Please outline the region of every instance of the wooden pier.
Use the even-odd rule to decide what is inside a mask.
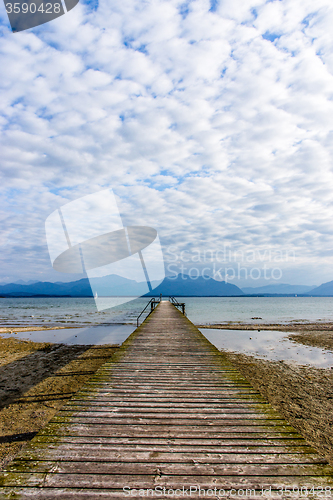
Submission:
[[[259,394],[199,331],[196,327],[169,302],[163,300],[148,318],[126,341],[111,360],[105,364],[81,390],[31,442],[1,475],[0,499],[89,500],[116,498],[241,498],[328,498],[331,486],[333,492],[333,470],[273,408]],[[283,488],[291,489],[291,494],[285,493]]]

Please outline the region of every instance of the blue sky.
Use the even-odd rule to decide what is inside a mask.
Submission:
[[[129,223],[150,225],[157,229],[167,257],[171,245],[182,265],[181,250],[186,258],[207,251],[217,252],[228,247],[230,266],[279,268],[282,273],[279,282],[311,285],[333,280],[332,252],[333,186],[332,156],[333,152],[333,8],[330,0],[282,0],[164,1],[102,0],[93,8],[81,2],[69,13],[45,25],[15,34],[11,33],[4,5],[0,8],[1,126],[1,248],[0,281],[11,281],[22,278],[58,281],[76,277],[58,275],[50,266],[43,223],[49,214],[64,203],[107,187],[114,188],[123,217]],[[255,286],[278,281],[269,275],[269,279],[247,280],[246,285]],[[244,272],[242,279],[233,283],[245,285]]]

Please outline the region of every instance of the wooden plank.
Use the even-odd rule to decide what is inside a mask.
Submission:
[[[90,404],[74,402],[59,410],[59,414],[63,412],[80,411],[106,412],[115,411],[125,414],[139,412],[153,414],[164,412],[170,413],[170,409],[175,410],[178,415],[188,415],[195,414],[204,416],[209,415],[255,415],[259,418],[265,418],[266,415],[272,417],[281,418],[278,413],[269,409],[263,408],[260,414],[253,408],[240,405],[227,406],[221,405],[210,405],[202,404],[202,406],[196,405],[196,408],[189,404],[183,403],[176,407],[171,404],[151,404],[147,403],[141,404],[128,402],[115,404],[113,401],[108,404],[95,402]]]
[[[283,427],[285,430],[287,427],[284,419],[258,418],[245,418],[241,415],[233,418],[221,418],[215,415],[198,417],[195,415],[187,418],[176,415],[170,415],[163,413],[160,415],[149,415],[137,413],[135,414],[119,415],[118,412],[99,412],[89,412],[84,411],[80,412],[69,412],[65,414],[60,414],[49,422],[54,423],[79,423],[90,424],[108,425],[112,422],[112,425],[130,425],[138,423],[146,425],[173,425],[191,427],[205,426],[224,427],[228,426],[234,428],[237,426],[241,427],[246,426],[263,426],[266,430],[268,426],[273,425],[276,427]],[[290,425],[289,430],[293,429]]]
[[[314,451],[307,453],[302,452],[294,453],[288,453],[283,450],[282,454],[272,447],[268,452],[264,447],[251,451],[246,449],[238,452],[222,452],[224,450],[204,452],[198,450],[189,452],[182,449],[170,451],[164,451],[157,447],[150,449],[143,448],[140,450],[123,447],[121,451],[116,447],[101,445],[67,445],[60,446],[45,446],[39,448],[39,460],[50,460],[91,461],[124,462],[167,463],[192,463],[196,462],[201,463],[219,464],[240,463],[279,463],[283,464],[294,463],[302,464],[309,463],[327,463],[324,459],[318,456]],[[20,455],[20,461],[26,461],[35,460],[34,452],[28,450]]]
[[[69,426],[62,424],[51,424],[41,431],[39,435],[54,435],[87,436],[140,437],[150,436],[154,438],[162,437],[169,438],[206,438],[210,439],[213,438],[222,440],[229,439],[234,439],[241,437],[251,437],[252,439],[295,438],[300,436],[295,430],[289,432],[274,426],[265,430],[256,428],[251,426],[238,428],[215,428],[211,426],[202,426],[202,428],[173,426],[167,425],[156,425],[153,429],[138,423],[134,425],[95,425],[73,424]]]
[[[190,463],[137,462],[87,461],[89,460],[76,461],[56,460],[58,461],[36,460],[20,460],[13,462],[11,466],[11,473],[20,473],[29,472],[33,469],[33,474],[38,473],[46,473],[64,475],[72,474],[105,475],[152,475],[156,474],[161,475],[177,476],[181,475],[190,476],[236,476],[267,476],[271,475],[278,476],[296,476],[300,475],[309,476],[323,476],[330,475],[331,467],[323,463],[269,463],[265,462],[247,463],[199,463],[195,460]]]
[[[188,421],[209,419],[216,421],[220,420],[223,422],[226,420],[250,420],[263,421],[286,422],[279,415],[272,416],[268,413],[264,414],[259,414],[255,412],[241,411],[235,413],[235,410],[227,412],[224,410],[218,410],[212,411],[208,409],[197,411],[193,408],[179,413],[178,407],[170,416],[170,408],[159,408],[154,411],[146,408],[142,409],[138,408],[132,409],[122,409],[111,406],[111,408],[104,407],[96,408],[87,408],[82,409],[75,407],[68,407],[59,412],[57,421],[60,419],[69,417],[110,418],[117,416],[117,418],[135,418],[139,416],[146,418],[168,418],[181,419],[185,417]]]
[[[128,395],[122,395],[124,401],[132,402],[139,402],[143,401],[148,402],[171,402],[176,405],[184,403],[202,403],[206,399],[194,396],[193,398],[187,395],[184,395],[180,397],[172,397],[168,398],[167,396],[162,397],[158,394],[142,395],[142,399],[139,394],[134,396]],[[240,398],[231,396],[223,398],[210,398],[205,401],[220,404],[229,404],[233,406],[235,405],[248,403],[250,405],[264,404],[265,400],[262,398],[245,395]],[[121,396],[114,397],[101,394],[89,392],[87,395],[83,394],[78,398],[73,398],[73,402],[78,399],[82,402],[88,403],[89,401],[106,402],[119,401]]]
[[[313,475],[309,476],[305,475],[272,475],[267,476],[261,475],[226,475],[220,476],[211,472],[208,476],[199,475],[162,475],[156,470],[154,474],[131,474],[127,475],[97,474],[85,474],[37,473],[4,473],[3,486],[18,486],[52,488],[111,488],[116,488],[121,489],[125,486],[132,488],[153,488],[157,485],[164,486],[167,488],[177,488],[188,487],[198,485],[202,488],[214,488],[215,486],[223,488],[254,488],[258,490],[272,488],[278,489],[279,485],[294,485],[300,487],[306,487],[310,488],[317,485],[324,485],[333,488],[333,483],[332,478],[328,476]]]
[[[266,438],[240,437],[219,439],[211,438],[182,438],[178,437],[174,438],[157,436],[140,437],[120,436],[122,437],[111,436],[81,436],[43,434],[39,433],[34,439],[34,444],[38,444],[38,449],[45,444],[52,447],[54,442],[58,447],[63,443],[69,444],[92,445],[113,445],[124,450],[127,446],[146,449],[168,449],[174,451],[198,450],[205,451],[234,451],[246,449],[260,452],[261,448],[279,452],[298,452],[302,453],[311,450],[311,453],[315,453],[312,447],[304,442],[303,437],[283,438]]]
[[[333,469],[303,439],[219,353],[191,323],[168,302],[162,302],[148,319],[124,343],[112,359],[105,364],[82,389],[32,441],[8,467],[1,477],[1,498],[69,499],[124,498],[124,486],[131,488],[214,488],[218,486],[227,490],[230,498],[230,489],[249,488],[255,490],[251,498],[265,498],[262,488],[273,490],[267,498],[282,498],[277,489],[282,485],[290,485],[311,487],[321,485],[333,489]],[[203,498],[194,489],[190,498]],[[321,497],[317,490],[310,498]],[[164,492],[159,498],[171,498]],[[130,498],[143,498],[135,493]],[[305,498],[299,494],[291,498]]]
[[[4,499],[12,500],[17,498],[44,500],[82,500],[113,499],[128,498],[136,500],[142,500],[143,496],[143,492],[138,489],[130,490],[101,488],[76,488],[16,488],[4,488]],[[165,494],[163,494],[163,487],[157,485],[155,494],[155,487],[146,490],[145,496],[151,498],[153,495],[164,500],[172,498],[186,498],[186,494],[191,499],[198,500],[203,498],[203,492],[208,492],[208,497],[214,498],[250,498],[253,500],[262,500],[267,498],[277,500],[283,498],[299,498],[294,494],[288,496],[282,497],[279,490],[270,489],[268,495],[264,496],[264,489],[258,489],[254,490],[250,489],[246,490],[242,487],[227,490],[223,489],[223,485],[219,487],[213,486],[211,491],[202,487],[199,491],[199,485],[193,485],[186,489],[180,488],[177,493],[176,489],[165,488]],[[325,493],[321,492],[308,497],[303,493],[300,498],[329,498]],[[240,496],[235,496],[239,490]],[[216,496],[212,496],[215,490]]]

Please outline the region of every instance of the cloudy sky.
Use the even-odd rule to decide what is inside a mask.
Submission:
[[[203,267],[212,253],[212,265],[231,277],[230,268],[242,267],[241,280],[235,278],[234,283],[244,285],[246,271],[253,271],[245,284],[255,286],[276,282],[311,285],[333,280],[333,31],[333,9],[331,0],[191,0],[187,2],[171,0],[102,0],[98,3],[80,3],[69,13],[43,26],[12,34],[4,5],[0,9],[1,25],[1,187],[0,282],[32,279],[57,281],[75,279],[75,275],[61,275],[52,269],[46,243],[44,224],[49,214],[67,202],[108,187],[114,190],[124,221],[157,228],[164,250],[167,266]]]

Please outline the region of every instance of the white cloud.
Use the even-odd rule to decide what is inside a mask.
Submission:
[[[331,263],[329,251],[333,244],[331,225],[333,213],[331,195],[333,187],[332,156],[333,37],[331,30],[333,11],[330,1],[287,0],[268,2],[258,0],[249,2],[225,0],[211,13],[209,1],[197,0],[189,3],[187,10],[174,0],[139,3],[129,0],[120,2],[102,0],[96,12],[81,3],[68,14],[38,28],[15,34],[3,30],[1,62],[2,67],[0,117],[2,148],[2,225],[4,233],[11,231],[5,242],[2,275],[20,277],[35,278],[37,272],[50,273],[43,227],[45,218],[61,204],[108,186],[115,188],[127,219],[156,227],[165,246],[174,243],[183,248],[222,246],[227,241],[237,250],[293,248],[298,257],[297,263],[289,266],[289,275],[306,283],[305,269],[314,260],[318,282],[327,280]]]

